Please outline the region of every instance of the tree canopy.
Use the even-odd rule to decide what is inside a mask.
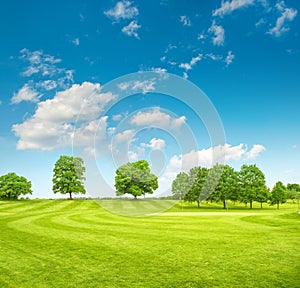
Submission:
[[[273,188],[271,192],[271,203],[272,205],[277,204],[277,209],[279,209],[279,204],[281,203],[285,203],[286,201],[286,188],[283,184],[282,182],[278,181]]]
[[[172,183],[172,193],[174,197],[174,199],[183,199],[184,197],[188,192],[190,188],[190,183],[189,176],[187,173],[181,172],[178,174],[177,174],[176,178]]]
[[[238,174],[239,185],[241,190],[241,199],[245,204],[249,203],[250,204],[250,208],[252,208],[252,205],[253,201],[259,201],[257,200],[262,198],[257,196],[259,195],[263,195],[267,190],[266,184],[265,181],[265,177],[262,171],[255,165],[249,165],[243,164],[245,165],[242,165],[241,169]]]
[[[55,164],[53,171],[54,173],[52,181],[53,183],[53,193],[69,194],[69,199],[72,199],[72,193],[77,194],[79,193],[84,194],[86,193],[85,188],[83,183],[85,179],[84,175],[85,169],[84,162],[82,158],[69,156],[60,156],[60,157]]]
[[[158,180],[157,175],[151,174],[148,162],[144,160],[140,160],[135,162],[129,162],[119,167],[116,171],[115,181],[116,195],[119,196],[126,194],[130,194],[136,198],[139,196],[147,194],[152,194],[158,187]]]
[[[21,195],[32,194],[31,186],[31,182],[26,179],[26,178],[22,176],[18,176],[17,174],[13,173],[10,173],[0,176],[0,199],[4,199],[8,200],[17,199]]]
[[[191,169],[190,168],[189,174],[190,182],[190,186],[191,184],[189,191],[185,194],[184,199],[185,201],[192,202],[196,201],[199,208],[202,200],[206,198],[204,194],[206,194],[206,192],[204,188],[203,190],[206,181],[209,170],[207,168],[203,167],[195,167]]]

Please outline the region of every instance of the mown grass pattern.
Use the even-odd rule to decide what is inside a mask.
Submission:
[[[189,205],[177,205],[162,215],[153,217],[125,217],[110,213],[93,201],[87,200],[74,201],[60,200],[33,200],[31,201],[0,202],[0,287],[220,287],[299,287],[299,251],[299,223],[300,215],[296,214],[297,206],[287,203],[278,211],[273,208],[249,210],[237,205],[234,209],[223,212],[217,205],[209,205],[199,210],[204,212],[200,217],[197,209]],[[188,216],[182,216],[186,211]]]

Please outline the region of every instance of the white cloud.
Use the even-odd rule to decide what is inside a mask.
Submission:
[[[134,136],[135,132],[134,130],[126,130],[117,134],[113,137],[113,141],[115,141],[119,143],[120,142],[129,142],[132,138]]]
[[[154,79],[149,79],[151,80],[146,80],[142,81],[138,80],[125,82],[118,84],[118,88],[123,91],[128,90],[130,90],[135,93],[140,92],[144,94],[148,92],[153,91],[155,90],[155,86],[154,88],[155,83]]]
[[[167,74],[167,69],[159,67],[153,67],[148,70],[151,71],[152,71],[157,73],[161,75],[165,74],[166,72]]]
[[[192,58],[189,63],[183,63],[179,64],[179,68],[185,69],[187,71],[191,70],[194,65],[196,65],[197,62],[201,61],[203,56],[202,54],[198,54],[197,56]]]
[[[183,72],[183,77],[186,81],[188,78],[188,74],[185,72]]]
[[[250,151],[246,153],[246,159],[250,159],[249,160],[257,158],[261,152],[265,151],[266,149],[263,145],[257,144],[255,144]]]
[[[25,84],[18,92],[14,94],[11,100],[12,105],[13,104],[16,104],[21,102],[24,101],[35,102],[39,102],[39,97],[40,97],[39,93],[27,84]]]
[[[132,151],[128,151],[128,157],[130,161],[137,161],[138,159],[138,154]]]
[[[290,28],[285,24],[288,22],[292,22],[297,15],[298,11],[296,9],[290,8],[285,8],[285,4],[284,1],[282,1],[276,4],[277,11],[278,10],[281,14],[281,16],[277,19],[276,24],[273,28],[270,29],[267,33],[276,37],[280,37],[283,33],[289,31]]]
[[[124,0],[117,2],[117,3],[115,7],[109,10],[104,12],[105,15],[112,18],[117,21],[118,21],[121,19],[131,19],[138,15],[140,13],[139,12],[137,8],[138,7],[132,6],[132,2]]]
[[[143,143],[141,143],[141,146],[144,147],[148,147],[152,149],[153,150],[161,150],[165,148],[165,141],[163,139],[157,138],[153,138],[151,139],[149,144]]]
[[[223,57],[220,55],[216,55],[212,53],[207,53],[206,55],[205,53],[205,58],[209,58],[214,61],[218,61],[222,60]]]
[[[225,33],[224,29],[221,25],[217,25],[215,21],[216,20],[214,20],[211,26],[208,30],[208,32],[213,33],[214,35],[213,39],[212,37],[213,43],[215,45],[220,46],[224,44],[225,37]]]
[[[234,58],[235,58],[235,55],[231,52],[233,51],[229,51],[225,59],[226,66],[228,66],[232,63]]]
[[[247,152],[246,144],[241,144],[234,146],[228,144],[213,147],[196,151],[191,151],[188,153],[179,155],[175,155],[170,159],[166,169],[165,176],[167,178],[174,179],[179,172],[182,171],[188,172],[192,167],[200,166],[209,168],[217,163],[221,164],[231,160],[239,161],[242,160],[255,159],[261,152],[265,150],[264,146],[258,144],[254,145],[251,150]]]
[[[187,71],[192,69],[191,65],[189,64],[191,63],[181,63],[179,66],[179,68],[182,68],[186,70]]]
[[[221,7],[217,9],[213,12],[213,16],[221,16],[232,13],[235,10],[240,9],[247,6],[254,4],[254,0],[238,0],[226,1],[222,0],[222,2]]]
[[[174,49],[175,49],[179,48],[177,46],[172,44],[168,44],[168,45],[164,52],[166,54],[170,51]]]
[[[182,16],[180,16],[180,22],[185,26],[191,26],[191,22],[189,18],[190,17],[188,17],[184,15]]]
[[[50,150],[63,147],[70,147],[75,133],[74,145],[79,146],[88,142],[92,143],[96,127],[98,136],[103,135],[99,131],[106,130],[106,125],[107,117],[102,117],[101,121],[95,120],[99,114],[103,111],[105,105],[115,98],[111,93],[100,94],[100,84],[96,84],[85,82],[81,85],[75,84],[70,88],[64,91],[57,92],[54,98],[40,102],[33,116],[22,123],[13,125],[12,129],[16,135],[20,138],[17,145],[17,149],[33,149]]]
[[[57,88],[58,84],[57,81],[51,80],[44,80],[46,81],[41,81],[36,83],[36,86],[37,88],[41,88],[47,91],[52,90],[56,88]]]
[[[72,40],[72,42],[75,46],[79,46],[80,45],[80,41],[79,38],[76,38]]]
[[[113,115],[112,119],[114,120],[112,121],[118,121],[122,118],[122,114],[115,114],[117,115]]]
[[[39,73],[43,76],[52,76],[59,73],[63,72],[64,68],[57,68],[56,64],[61,62],[61,59],[57,59],[52,56],[48,54],[44,54],[41,50],[31,52],[31,51],[25,48],[20,51],[21,53],[21,57],[19,57],[25,61],[29,62],[29,66],[23,71],[22,75],[28,77],[33,75],[34,74]]]
[[[31,51],[25,48],[20,51],[21,55],[20,57],[23,61],[28,63],[28,65],[21,74],[22,76],[27,77],[37,76],[41,80],[38,82],[33,82],[31,79],[30,82],[31,86],[36,89],[43,89],[48,91],[56,88],[60,88],[65,89],[71,86],[74,81],[73,76],[74,71],[63,68],[57,66],[57,64],[61,62],[61,59],[57,59],[52,56],[48,54],[44,54],[42,50],[35,51]]]
[[[128,25],[123,27],[122,30],[123,33],[129,36],[136,37],[134,38],[140,39],[137,31],[141,28],[141,25],[138,24],[136,20],[132,20],[134,21],[131,21]]]
[[[202,33],[203,34],[198,34],[197,38],[198,40],[202,40],[206,38],[206,35]]]
[[[256,28],[261,26],[265,24],[266,22],[264,18],[260,18],[255,24],[255,26]]]
[[[186,118],[185,116],[177,117],[179,118],[171,117],[170,115],[160,111],[159,107],[156,107],[152,109],[147,111],[140,111],[132,117],[131,122],[131,124],[134,124],[140,126],[152,125],[155,126],[168,128],[175,129],[181,127],[181,125],[185,123]]]

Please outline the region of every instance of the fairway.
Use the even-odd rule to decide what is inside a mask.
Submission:
[[[211,207],[198,209],[191,207],[177,205],[161,215],[150,217],[129,217],[110,213],[92,200],[32,200],[28,201],[0,201],[0,287],[221,287],[300,287],[299,215],[297,213],[297,204],[286,203],[278,210],[266,205],[266,209],[247,209],[240,206],[228,211]]]

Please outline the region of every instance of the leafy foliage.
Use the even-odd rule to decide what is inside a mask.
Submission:
[[[0,176],[0,198],[3,199],[9,200],[13,199],[17,199],[21,195],[32,194],[31,186],[31,182],[26,179],[26,178],[22,176],[18,176],[17,174],[13,173],[8,173],[8,174]]]
[[[272,205],[277,204],[277,208],[279,209],[279,204],[281,203],[285,203],[286,201],[286,188],[283,184],[282,182],[278,181],[273,188],[271,194],[271,203]]]
[[[184,197],[188,192],[190,188],[190,182],[189,175],[183,172],[177,174],[176,178],[172,183],[172,193],[174,197],[174,199],[183,199]]]
[[[223,207],[225,210],[226,206],[226,201],[235,198],[234,195],[237,195],[238,189],[237,173],[235,172],[233,168],[228,165],[216,165],[215,170],[217,167],[220,171],[221,175],[221,177],[219,177],[217,185],[214,192],[212,194],[210,198],[217,202],[221,201],[223,203]]]
[[[252,205],[253,201],[257,201],[259,199],[263,199],[260,197],[258,197],[258,195],[262,196],[265,192],[266,194],[267,189],[265,181],[265,177],[262,171],[255,165],[249,165],[243,164],[240,171],[238,174],[238,178],[241,191],[241,201],[245,203],[245,204],[249,203],[250,204],[250,208],[252,208]]]
[[[191,187],[188,192],[184,197],[184,200],[188,202],[192,202],[196,201],[199,207],[202,200],[205,199],[204,195],[206,191],[205,191],[204,187],[209,170],[207,168],[201,167],[195,167],[189,170],[189,180]]]
[[[126,194],[132,194],[135,198],[142,195],[148,194],[152,194],[158,187],[158,179],[156,175],[150,173],[150,170],[148,162],[144,160],[133,162],[129,162],[119,167],[116,171],[115,181],[116,195],[119,196]]]
[[[55,164],[53,172],[54,172],[53,179],[52,178],[53,186],[53,193],[69,194],[69,198],[72,199],[72,193],[77,194],[79,193],[84,194],[86,193],[83,182],[85,179],[84,175],[85,169],[84,163],[82,158],[69,156],[60,156],[60,157]]]

